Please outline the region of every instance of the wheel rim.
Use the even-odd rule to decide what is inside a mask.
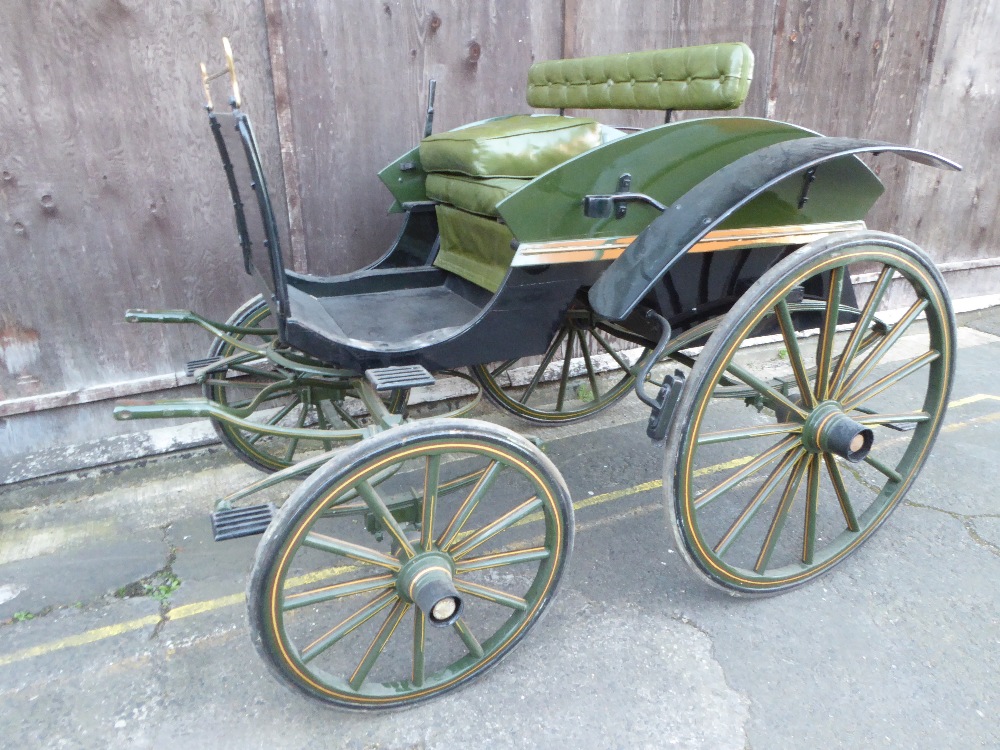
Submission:
[[[670,438],[678,469],[665,485],[674,487],[675,529],[688,560],[713,583],[740,592],[776,590],[804,582],[844,559],[877,529],[912,484],[941,425],[952,378],[954,323],[940,275],[918,249],[902,240],[871,233],[853,240],[833,239],[792,255],[747,292],[748,301],[729,315],[698,360]],[[813,337],[801,339],[792,334],[793,316],[789,311],[789,294],[824,278],[826,305]],[[777,323],[779,377],[753,361],[761,353],[742,346],[769,318]],[[868,293],[851,323],[844,323],[842,289],[860,266]],[[761,413],[717,396],[721,377],[733,378],[756,393],[755,405],[767,407]],[[848,450],[835,451],[827,439],[832,425],[847,430],[847,444],[864,450],[847,460]],[[904,311],[893,325],[883,325],[876,316],[897,307]],[[861,430],[870,430],[874,443],[868,455]]]
[[[366,413],[360,400],[351,396],[349,382],[337,383],[317,377],[306,377],[281,368],[264,358],[249,359],[232,366],[226,373],[212,373],[204,383],[203,390],[207,398],[229,408],[242,408],[249,404],[266,388],[270,393],[249,418],[264,425],[333,430],[352,430],[364,425]],[[213,418],[213,425],[222,442],[243,461],[263,471],[274,472],[290,466],[310,453],[332,450],[344,442],[329,437],[305,438],[288,438],[264,434]],[[273,316],[266,302],[258,296],[247,303],[232,316],[228,324],[245,328],[273,329]],[[209,357],[229,357],[238,350],[230,343],[218,338],[210,350]],[[405,407],[407,391],[392,391],[387,402],[390,411],[397,414]],[[257,345],[267,344],[273,339],[272,335],[237,335],[233,337]]]
[[[649,350],[617,335],[609,328],[596,326],[588,310],[575,307],[571,309],[543,355],[516,359],[474,367],[474,371],[488,396],[501,407],[527,420],[540,423],[573,421],[588,417],[620,400],[634,384],[633,368],[638,359]]]
[[[505,655],[537,619],[554,592],[572,541],[572,510],[567,492],[555,469],[534,447],[511,433],[497,440],[498,429],[428,429],[428,425],[407,425],[342,453],[289,500],[268,536],[275,538],[265,559],[259,559],[251,579],[251,617],[261,635],[262,654],[285,681],[315,698],[351,709],[409,705],[451,689],[484,671]],[[416,602],[421,584],[435,576],[451,581],[461,602],[456,622],[434,627]],[[392,470],[392,478],[373,488],[372,476]],[[423,486],[416,499],[408,489]]]

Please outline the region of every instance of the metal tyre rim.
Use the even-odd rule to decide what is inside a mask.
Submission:
[[[321,468],[284,504],[260,545],[248,588],[248,605],[253,641],[273,673],[289,686],[324,703],[343,708],[365,710],[406,707],[453,690],[497,664],[536,623],[555,592],[573,541],[572,505],[565,484],[555,467],[534,445],[504,427],[458,420],[432,419],[401,426],[346,449]],[[456,591],[457,600],[420,601],[435,577]],[[376,489],[371,478],[389,467],[396,471]]]
[[[684,558],[702,578],[734,594],[777,592],[804,583],[838,564],[867,540],[895,508],[920,471],[942,423],[953,377],[955,322],[943,280],[931,261],[913,243],[887,234],[866,232],[832,237],[797,250],[764,275],[731,310],[699,356],[679,402],[667,440],[665,471],[668,519]],[[812,336],[793,335],[789,296],[804,284],[824,285],[826,307]],[[779,321],[780,334],[774,368],[788,370],[780,380],[797,384],[794,388],[775,389],[762,374],[761,348],[742,346],[768,317]],[[755,390],[760,411],[733,399],[719,398],[723,377]],[[843,322],[841,286],[853,273],[862,285],[856,313]],[[836,431],[847,430],[843,445],[831,439]],[[889,326],[878,321],[889,312]]]

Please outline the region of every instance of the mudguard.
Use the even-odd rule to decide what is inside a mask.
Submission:
[[[809,172],[821,164],[857,154],[891,152],[925,165],[959,171],[961,167],[948,159],[924,150],[879,141],[832,137],[807,137],[773,144],[741,157],[708,176],[671,205],[643,231],[607,269],[589,291],[589,303],[598,316],[611,321],[620,321],[626,318],[673,264],[709,232],[717,228],[754,199],[791,177]]]

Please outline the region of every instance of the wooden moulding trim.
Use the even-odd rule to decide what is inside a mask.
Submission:
[[[863,221],[848,221],[799,225],[773,226],[711,231],[688,252],[699,253],[778,245],[793,245],[811,242],[836,232],[864,230],[866,226]],[[519,246],[512,263],[516,267],[544,265],[562,263],[615,260],[635,240],[636,236],[532,243],[524,243]]]

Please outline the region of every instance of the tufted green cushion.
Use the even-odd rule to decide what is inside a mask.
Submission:
[[[602,129],[594,120],[550,115],[514,115],[455,130],[432,135],[422,141],[419,147],[421,165],[425,171],[457,173],[475,177],[498,177],[517,178],[534,177],[561,163],[602,143]]]
[[[426,175],[426,193],[428,198],[452,205],[474,213],[486,216],[498,216],[496,205],[512,193],[529,182],[529,179],[504,178],[471,178],[465,176],[434,173]]]
[[[529,68],[527,101],[531,106],[541,108],[695,110],[722,110],[737,108],[746,98],[753,71],[753,54],[744,43],[729,43],[605,56],[540,62]]]

